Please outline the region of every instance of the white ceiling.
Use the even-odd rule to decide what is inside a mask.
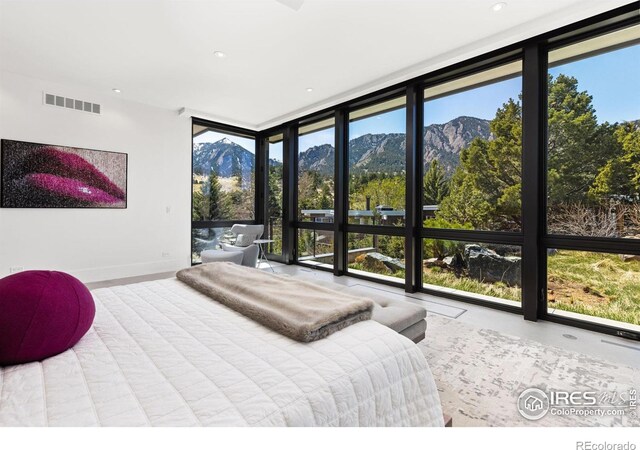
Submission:
[[[495,12],[490,8],[497,0],[307,0],[297,12],[273,0],[152,0],[0,0],[0,69],[51,81],[93,88],[127,99],[174,110],[185,107],[194,114],[254,129],[262,129],[377,89],[631,2],[627,0],[503,0],[509,4],[501,11]],[[222,60],[213,56],[214,50],[222,50],[229,56]],[[114,87],[121,89],[121,94],[111,93]]]

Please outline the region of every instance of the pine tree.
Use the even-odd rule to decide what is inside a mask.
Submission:
[[[269,218],[275,221],[282,218],[282,193],[283,171],[283,167],[281,166],[269,165],[269,173],[268,182],[269,186],[268,199]]]
[[[493,138],[490,142],[477,137],[460,155],[460,163],[451,179],[450,194],[442,200],[440,209],[437,214],[438,218],[452,223],[463,224],[472,224],[475,229],[496,230],[510,230],[519,228],[521,219],[520,202],[521,180],[521,159],[522,139],[521,106],[519,102],[509,99],[496,113],[496,117],[491,121],[490,128]]]
[[[209,207],[208,204],[208,200],[201,191],[194,190],[192,200],[192,221],[200,221],[207,220],[208,211]]]
[[[600,168],[606,164],[616,145],[613,135],[613,128],[608,122],[598,126],[595,108],[592,104],[592,96],[585,91],[578,91],[578,82],[576,78],[560,74],[554,79],[549,75],[548,116],[548,188],[549,204],[587,202],[589,189],[594,182]]]
[[[218,176],[216,172],[212,170],[209,176],[209,179],[207,183],[208,211],[208,220],[218,220],[227,219],[229,215],[229,208],[224,193],[222,191]]]
[[[423,183],[424,191],[424,205],[439,205],[444,198],[448,196],[449,192],[449,181],[446,176],[446,172],[439,163],[438,160],[433,160],[430,165],[429,168],[424,177]]]
[[[332,209],[334,205],[333,204],[333,193],[328,184],[326,183],[322,185],[321,192],[320,200],[318,205],[320,209]]]
[[[614,134],[619,147],[617,154],[612,154],[610,159],[599,171],[593,185],[589,190],[589,195],[592,200],[601,202],[613,197],[629,200],[636,200],[640,195],[640,123],[627,122],[618,126]]]

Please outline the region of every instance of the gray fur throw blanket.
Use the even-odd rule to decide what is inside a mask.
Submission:
[[[243,315],[281,334],[298,341],[309,342],[323,338],[350,325],[372,318],[373,301],[348,295],[311,283],[292,278],[277,275],[227,262],[213,262],[181,270],[176,275],[178,279],[191,287]]]

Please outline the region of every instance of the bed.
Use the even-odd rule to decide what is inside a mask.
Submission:
[[[372,320],[360,322],[313,343],[299,343],[272,331],[199,293],[176,279],[163,280],[95,290],[96,316],[93,326],[74,348],[38,363],[0,367],[0,426],[443,426],[443,417],[436,386],[423,354],[410,340]]]

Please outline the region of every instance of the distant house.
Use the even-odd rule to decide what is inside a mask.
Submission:
[[[379,205],[373,210],[349,210],[348,215],[349,219],[349,223],[357,223],[363,225],[403,225],[405,217],[405,210],[394,210],[391,206]],[[334,223],[334,209],[305,209],[300,212],[312,221],[318,223]],[[435,214],[439,209],[439,205],[423,205],[423,219],[435,218]]]
[[[423,205],[423,220],[428,219],[435,218],[435,214],[439,209],[439,205]]]

